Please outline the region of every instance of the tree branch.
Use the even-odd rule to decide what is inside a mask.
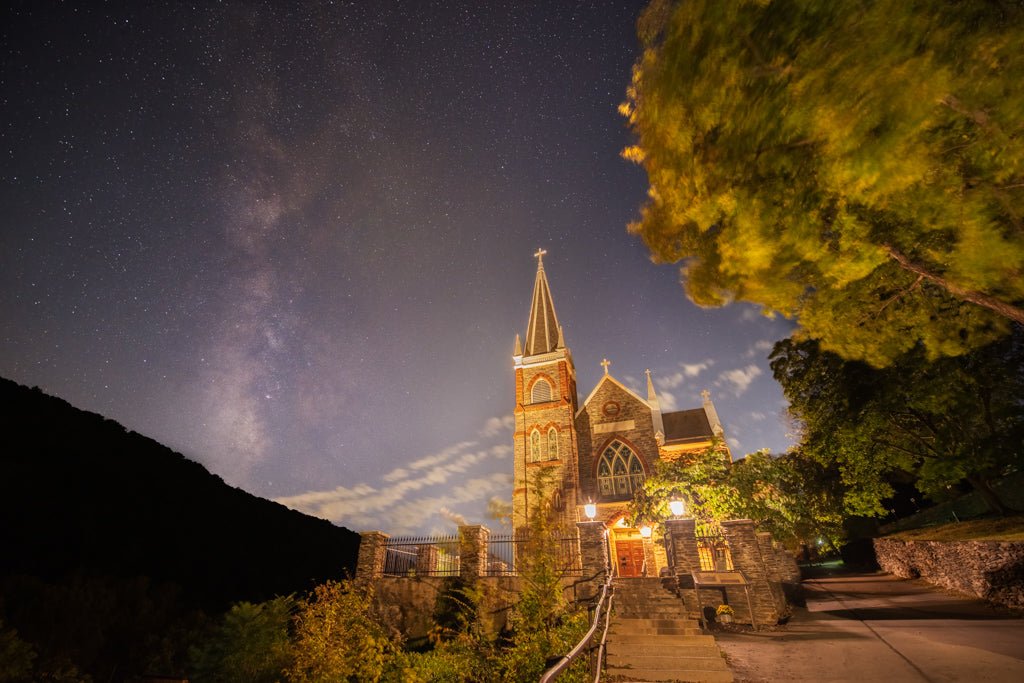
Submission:
[[[903,269],[916,274],[939,286],[953,296],[993,311],[1011,320],[1024,324],[1024,309],[1005,302],[979,291],[965,289],[942,276],[932,272],[922,265],[915,263],[908,257],[892,246],[883,244],[883,247],[891,258],[897,262]]]

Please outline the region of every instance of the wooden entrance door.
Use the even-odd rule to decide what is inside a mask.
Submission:
[[[615,542],[618,570],[619,576],[626,577],[641,577],[644,563],[644,555],[643,542],[640,540],[620,540]]]

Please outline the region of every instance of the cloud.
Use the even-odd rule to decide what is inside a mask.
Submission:
[[[683,371],[687,377],[697,377],[705,370],[714,364],[714,360],[708,359],[700,363],[690,364],[681,363],[680,365],[683,369]]]
[[[468,524],[467,518],[462,515],[449,509],[448,507],[443,506],[439,508],[438,513],[441,517],[459,526],[466,525]]]
[[[658,395],[660,402],[661,411],[672,411],[678,409],[678,404],[677,399],[673,393],[662,390]]]
[[[431,519],[453,521],[464,518],[452,509],[457,504],[485,500],[497,494],[507,495],[511,484],[511,474],[507,472],[481,473],[480,469],[495,460],[506,459],[512,452],[511,445],[501,443],[482,448],[477,441],[462,441],[387,472],[376,486],[366,483],[320,491],[315,490],[276,499],[280,503],[292,508],[355,529],[379,528],[392,533],[406,533],[424,529]],[[488,419],[479,432],[497,434],[510,427],[512,416]],[[422,496],[429,488],[438,488],[439,494]]]
[[[704,361],[696,363],[678,363],[681,370],[663,377],[658,377],[653,380],[656,386],[660,390],[674,389],[681,385],[688,378],[695,378],[714,364],[714,360],[710,359],[705,359]]]
[[[514,416],[510,414],[502,417],[494,417],[490,418],[486,421],[484,426],[478,433],[481,438],[491,438],[503,432],[510,431],[514,428]]]
[[[743,307],[739,317],[739,322],[752,322],[756,320],[760,317],[759,313],[756,307],[752,305],[748,305]]]
[[[720,373],[715,385],[720,387],[725,386],[730,387],[736,397],[745,393],[753,381],[758,377],[764,373],[757,365],[751,364],[743,368],[730,370]]]
[[[655,385],[660,389],[673,389],[679,386],[684,380],[684,372],[678,372],[666,377],[660,377],[654,380]]]
[[[763,421],[767,418],[766,414],[758,411],[751,411],[750,416],[751,420],[756,421]]]
[[[762,357],[767,357],[767,353],[774,347],[774,342],[770,340],[765,339],[756,341],[744,354],[744,357],[748,358],[752,358],[756,356]]]
[[[731,449],[740,449],[740,442],[736,438],[728,436],[726,440]]]
[[[461,453],[467,449],[477,445],[476,441],[464,441],[450,446],[435,454],[425,456],[405,466],[394,469],[382,476],[383,481],[394,482],[407,478],[417,472],[426,468],[442,464]]]

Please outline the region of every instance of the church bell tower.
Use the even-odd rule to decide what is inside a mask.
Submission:
[[[534,255],[537,260],[537,269],[524,345],[517,334],[513,358],[515,375],[513,529],[517,531],[528,524],[530,515],[539,510],[549,510],[558,523],[575,524],[578,489],[578,442],[574,422],[577,406],[576,374],[571,353],[565,345],[563,332],[556,315],[550,289],[542,261],[545,251],[541,249]],[[541,471],[548,486],[541,500],[535,484]]]

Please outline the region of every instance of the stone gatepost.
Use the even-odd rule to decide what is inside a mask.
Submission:
[[[782,578],[777,555],[773,547],[773,538],[769,532],[757,532],[756,536],[762,560],[766,573],[776,604],[776,608],[780,615],[787,613],[787,602],[782,583]]]
[[[691,572],[700,570],[700,560],[696,538],[696,523],[694,519],[671,519],[664,522],[667,533],[665,539],[667,543],[671,543],[671,557],[674,564],[670,569],[676,578],[687,613],[703,618],[699,613],[699,608],[697,595]]]
[[[599,594],[600,588],[606,579],[609,562],[607,531],[603,521],[583,521],[576,523],[578,530],[581,559],[584,580],[577,588],[577,599],[585,601],[596,599]]]
[[[486,527],[481,525],[467,525],[458,527],[460,559],[460,577],[469,582],[474,582],[481,576],[486,575],[488,567],[488,550],[490,530]]]
[[[783,591],[789,603],[794,604],[799,604],[801,599],[801,574],[795,558],[782,544],[775,542],[772,547],[781,578]]]
[[[743,571],[749,582],[750,595],[757,626],[761,627],[776,624],[781,616],[776,606],[776,602],[769,578],[769,574],[762,559],[753,521],[748,519],[742,520],[728,520],[720,523],[729,546],[734,568]],[[751,618],[742,590],[729,588],[727,592],[730,602],[740,618]]]
[[[785,548],[782,544],[776,543],[776,552],[778,559],[783,581],[785,583],[790,583],[799,584],[802,579],[801,572],[794,555]]]
[[[431,544],[418,545],[416,561],[416,573],[419,575],[431,575],[437,570],[439,553],[438,546]]]
[[[361,540],[358,552],[356,571],[356,578],[362,580],[372,580],[381,578],[385,567],[386,545],[389,535],[379,531],[369,531],[360,534]]]

